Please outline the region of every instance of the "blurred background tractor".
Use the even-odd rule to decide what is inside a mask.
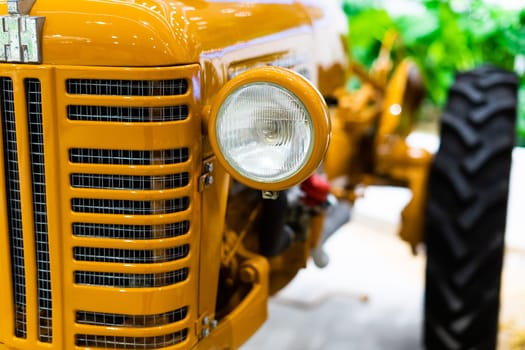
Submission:
[[[499,299],[511,157],[515,141],[516,93],[518,82],[515,75],[499,68],[483,67],[465,73],[457,74],[441,118],[441,144],[435,155],[411,146],[406,139],[417,119],[415,114],[424,97],[422,78],[416,64],[409,59],[391,60],[396,36],[390,32],[383,41],[378,57],[372,65],[369,73],[355,63],[351,68],[354,76],[359,78],[359,88],[352,93],[343,93],[337,97],[339,102],[333,125],[333,141],[324,164],[326,173],[334,184],[344,184],[339,188],[335,186],[334,192],[351,202],[359,196],[358,189],[363,185],[391,185],[406,186],[411,190],[412,198],[402,212],[400,237],[411,245],[415,253],[423,243],[427,254],[424,342],[427,349],[495,349],[498,329]],[[344,161],[341,157],[348,157],[351,161]]]

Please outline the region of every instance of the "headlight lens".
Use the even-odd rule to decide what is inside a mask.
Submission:
[[[219,147],[223,156],[234,169],[242,175],[257,182],[274,183],[288,179],[303,167],[308,160],[313,147],[313,130],[311,117],[302,102],[292,93],[286,89],[273,83],[263,82],[253,82],[239,87],[225,99],[218,111],[215,130]]]
[[[213,98],[212,103],[203,110],[211,148],[223,168],[236,180],[252,188],[268,191],[280,191],[291,187],[303,181],[320,165],[328,146],[330,137],[330,120],[327,107],[321,94],[310,82],[300,75],[290,70],[277,67],[257,67],[240,74],[226,83]]]

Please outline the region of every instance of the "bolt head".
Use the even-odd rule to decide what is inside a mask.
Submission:
[[[209,173],[213,172],[214,168],[214,164],[212,163],[205,163],[204,168],[205,172]]]
[[[208,328],[204,328],[206,329],[203,329],[201,334],[203,338],[205,338],[209,336],[210,334],[210,330]]]

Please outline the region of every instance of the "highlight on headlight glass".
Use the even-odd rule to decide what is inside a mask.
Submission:
[[[253,82],[242,85],[232,92],[223,102],[218,111],[215,125],[218,145],[224,158],[235,171],[251,180],[266,183],[273,183],[285,180],[291,177],[303,167],[308,160],[313,147],[313,129],[311,117],[303,104],[293,93],[278,85],[268,82]]]

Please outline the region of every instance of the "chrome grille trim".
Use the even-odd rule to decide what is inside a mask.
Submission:
[[[70,94],[98,95],[113,96],[165,96],[184,95],[188,90],[188,81],[185,79],[159,80],[120,80],[98,79],[68,79],[66,82],[66,91]]]
[[[182,282],[188,278],[189,268],[182,268],[177,270],[163,273],[147,274],[118,273],[106,272],[75,271],[74,275],[76,284],[83,285],[108,287],[129,288],[141,288],[160,287],[172,285]]]
[[[181,105],[162,107],[123,107],[95,106],[71,105],[68,108],[68,119],[78,121],[122,122],[135,122],[139,123],[156,122],[162,122],[181,121],[188,118],[189,110],[188,105]]]
[[[145,215],[168,214],[184,211],[189,208],[189,197],[182,197],[173,199],[152,201],[115,200],[109,199],[72,198],[71,202],[72,210],[79,213],[102,214],[138,215]]]
[[[28,126],[30,147],[31,169],[33,197],[33,208],[34,228],[36,255],[37,283],[39,335],[39,340],[43,342],[52,343],[52,303],[51,280],[50,261],[48,237],[47,208],[46,183],[44,153],[44,142],[42,112],[42,106],[41,85],[39,80],[35,79],[26,79],[25,82],[28,119]]]
[[[20,176],[18,158],[18,152],[16,132],[16,124],[14,106],[14,91],[12,79],[4,77],[0,78],[1,89],[1,108],[4,155],[4,163],[6,187],[6,203],[10,245],[14,310],[15,336],[21,338],[27,338],[26,283],[24,261],[24,248],[22,224],[22,216],[20,192]]]
[[[163,348],[181,343],[188,338],[188,329],[186,328],[182,330],[174,333],[165,335],[150,337],[126,337],[122,336],[118,337],[112,336],[107,336],[84,334],[77,334],[75,337],[75,346],[86,347],[118,349],[146,350]]]
[[[183,320],[186,318],[188,311],[188,307],[186,306],[176,310],[164,313],[152,315],[138,315],[118,314],[102,313],[98,312],[78,311],[76,313],[76,322],[81,324],[110,327],[126,327],[141,328],[162,326],[172,324]]]
[[[103,189],[120,190],[161,190],[179,188],[183,187],[189,184],[189,172],[180,173],[160,176],[141,176],[100,174],[82,174],[76,173],[70,175],[71,186],[77,188]]]
[[[166,238],[171,238],[184,235],[188,233],[190,228],[190,222],[186,219],[185,221],[160,225],[132,225],[110,224],[80,223],[73,223],[73,235],[80,237],[104,238],[138,240],[146,240]]]
[[[181,148],[168,150],[150,151],[122,150],[94,149],[75,148],[69,150],[69,158],[72,163],[93,164],[122,165],[162,165],[183,163],[189,160],[189,148]]]
[[[74,247],[74,259],[81,261],[113,263],[132,264],[149,264],[176,261],[185,258],[189,252],[189,244],[179,246],[165,249],[145,250],[137,250],[106,248],[80,247]]]

